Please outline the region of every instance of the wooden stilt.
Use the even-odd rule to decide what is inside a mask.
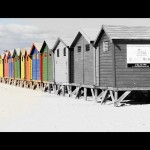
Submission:
[[[48,92],[51,93],[51,84],[48,84],[49,88]]]
[[[109,91],[112,101],[115,102],[115,97],[114,99],[113,92],[111,91]]]
[[[118,91],[115,91],[114,93],[115,103],[118,99]]]
[[[93,100],[95,100],[94,89],[92,87],[91,90]]]
[[[68,85],[66,86],[67,88],[69,98],[70,96],[70,89]]]
[[[108,90],[105,90],[101,98],[100,97],[101,103],[102,104],[103,103],[108,92]]]
[[[98,89],[95,89],[95,93],[94,100],[96,103],[97,101]]]
[[[76,94],[75,99],[78,98],[79,98],[80,87],[77,87],[76,90]]]
[[[52,84],[53,94],[55,91],[54,84]]]
[[[87,100],[87,88],[84,87],[84,100]]]
[[[56,92],[56,88],[57,88],[55,83],[54,88],[54,94]]]
[[[103,90],[97,97],[97,99],[101,98],[105,91]]]
[[[62,85],[62,95],[65,96],[65,85]]]
[[[56,93],[58,96],[60,94],[63,88],[63,85],[59,85],[58,89]]]
[[[126,91],[126,93],[125,91],[123,95],[122,93],[122,97],[121,95],[119,99],[115,101],[114,106],[118,106],[120,103],[120,102],[124,100],[126,96],[127,96],[132,92],[130,91]]]
[[[79,88],[80,87],[76,87],[76,88],[70,95],[70,97],[78,92]]]

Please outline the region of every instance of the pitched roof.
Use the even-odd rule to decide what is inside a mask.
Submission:
[[[15,48],[15,50],[18,56],[20,54],[21,48]]]
[[[90,43],[94,41],[99,32],[99,29],[94,29],[96,28],[92,29],[94,28],[82,28],[81,30],[80,28],[77,34],[72,42],[70,47],[74,47],[77,42],[79,39],[81,35],[86,39],[88,43]]]
[[[4,54],[0,54],[1,58],[3,59],[4,58]]]
[[[29,55],[30,51],[30,48],[23,48],[21,49],[22,55],[25,55],[26,50]]]
[[[109,25],[102,25],[101,29],[95,41],[95,45],[101,36],[102,30],[104,31],[110,40],[111,42],[114,39],[132,39],[145,40],[143,39],[148,40],[150,40],[150,27],[146,26],[125,26]]]
[[[72,39],[70,38],[63,38],[63,39],[59,37],[58,37],[52,48],[52,50],[55,50],[59,43],[62,42],[65,46],[70,47],[70,45],[72,41]]]
[[[49,48],[50,49],[52,49],[56,41],[57,40],[53,40],[47,41],[48,40],[45,41]]]
[[[33,49],[34,46],[36,48],[39,53],[42,47],[43,43],[44,42],[35,42],[31,45],[33,46],[30,48],[30,53],[28,54],[31,54]]]
[[[14,50],[9,50],[10,54],[13,55]]]
[[[34,45],[39,52],[43,44],[43,42],[39,43],[34,43]]]
[[[9,51],[5,52],[4,53],[4,58],[5,56],[8,57]]]

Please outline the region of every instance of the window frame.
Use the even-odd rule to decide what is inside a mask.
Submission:
[[[82,48],[81,46],[77,46],[77,52],[81,52]],[[79,49],[80,47],[80,51]]]

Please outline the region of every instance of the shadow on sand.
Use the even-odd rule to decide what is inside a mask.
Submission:
[[[132,91],[126,98],[126,99],[121,102],[120,105],[121,106],[130,106],[133,105],[131,106],[136,105],[145,105],[150,104],[150,91]]]

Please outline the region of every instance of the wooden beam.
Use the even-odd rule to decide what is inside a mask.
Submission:
[[[127,92],[123,92],[125,93],[121,95],[123,96],[119,96],[121,97],[116,101],[115,100],[114,106],[118,106],[120,103],[120,102],[124,100],[126,96],[127,96],[132,92],[130,91],[125,91]]]
[[[100,99],[101,101],[101,105],[103,103],[108,92],[108,90],[105,90],[105,91]]]
[[[76,89],[71,93],[71,97],[73,94],[76,94],[79,88],[80,87],[76,87]]]
[[[49,91],[47,92],[51,93],[51,84],[48,84],[49,88]]]
[[[56,94],[58,95],[61,90],[63,86],[62,85],[58,85],[58,90],[57,88]]]
[[[84,88],[84,100],[87,100],[87,88]]]
[[[97,101],[98,89],[94,89],[95,91],[94,101]]]
[[[69,85],[65,86],[67,87],[67,89],[69,97],[70,97],[71,92],[70,91]]]
[[[76,95],[75,98],[79,98],[80,87],[77,87],[76,91]]]
[[[98,99],[103,95],[105,91],[103,89],[102,92],[97,96],[97,100]]]
[[[113,92],[111,91],[109,91],[112,101],[115,102],[115,97],[114,99]]]
[[[92,95],[94,101],[95,99],[94,90],[95,89],[91,88],[91,91]]]
[[[65,96],[65,87],[66,86],[62,85],[62,95]]]
[[[115,91],[114,93],[115,103],[118,99],[118,91]]]

